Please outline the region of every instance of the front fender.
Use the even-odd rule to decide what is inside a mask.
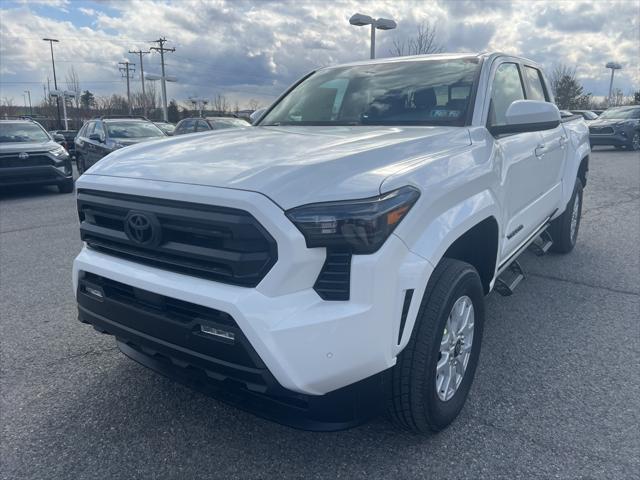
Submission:
[[[493,216],[498,222],[498,238],[502,237],[500,218],[500,209],[492,193],[488,190],[483,190],[445,210],[430,221],[420,233],[411,235],[401,229],[396,233],[407,245],[412,252],[427,260],[435,267],[440,261],[449,247],[466,232],[482,221]]]

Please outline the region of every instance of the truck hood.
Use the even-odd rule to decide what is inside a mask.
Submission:
[[[184,135],[132,146],[112,153],[91,168],[87,174],[166,181],[247,190],[262,193],[285,209],[306,203],[367,197],[380,194],[380,187],[385,178],[399,171],[420,157],[428,157],[471,144],[467,128],[459,127],[288,127],[257,127],[239,128]]]
[[[0,143],[0,155],[25,152],[41,152],[51,150],[60,146],[57,143],[50,140],[42,142],[6,142]]]

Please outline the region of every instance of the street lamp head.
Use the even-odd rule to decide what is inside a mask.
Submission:
[[[614,69],[614,70],[618,69],[622,69],[622,65],[620,63],[614,62],[609,62],[604,66],[607,68]]]
[[[352,15],[348,22],[352,25],[359,26],[361,26],[370,25],[374,23],[374,19],[370,16],[357,13],[353,15]]]
[[[388,30],[395,29],[397,26],[396,21],[389,19],[380,18],[375,21],[375,26],[377,29],[384,30]]]
[[[44,38],[41,40],[45,41],[54,42],[59,42],[59,40],[50,38]]]

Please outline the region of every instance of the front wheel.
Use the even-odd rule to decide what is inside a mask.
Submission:
[[[569,253],[575,246],[581,221],[582,204],[583,196],[583,186],[581,181],[578,177],[575,182],[574,190],[571,198],[564,212],[558,217],[552,221],[548,229],[553,241],[551,251],[558,253]]]
[[[437,266],[429,280],[409,343],[399,356],[396,366],[392,369],[388,411],[394,422],[403,428],[420,433],[443,430],[455,419],[463,407],[473,380],[479,356],[484,322],[484,292],[480,278],[475,268],[465,262],[444,258]]]
[[[58,184],[58,189],[60,193],[72,193],[74,190],[74,182],[73,178],[70,178],[66,179],[62,182]]]

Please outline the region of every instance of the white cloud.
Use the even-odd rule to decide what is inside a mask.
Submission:
[[[42,91],[42,84],[51,73],[49,52],[41,37],[52,36],[61,39],[55,47],[59,80],[73,64],[79,75],[82,86],[101,95],[125,90],[116,65],[125,58],[137,63],[136,57],[127,54],[129,49],[150,46],[149,40],[165,35],[177,52],[166,54],[168,72],[179,77],[180,83],[169,85],[169,96],[182,100],[193,94],[210,98],[219,92],[242,101],[252,98],[272,99],[299,76],[317,67],[368,57],[369,29],[349,26],[348,17],[357,11],[379,17],[393,17],[398,23],[398,30],[378,33],[378,56],[387,56],[393,40],[411,36],[420,22],[428,20],[437,24],[440,40],[448,51],[472,51],[493,49],[528,56],[550,68],[556,63],[574,64],[587,89],[599,96],[607,92],[609,72],[603,67],[607,60],[615,59],[625,65],[615,83],[626,92],[640,88],[639,18],[640,0],[585,2],[567,1],[513,2],[376,0],[364,3],[351,0],[328,3],[323,1],[289,2],[271,2],[256,0],[169,0],[162,2],[147,0],[116,1],[112,0],[80,4],[70,3],[66,0],[48,0],[49,5],[74,9],[64,21],[46,16],[46,10],[36,9],[34,1],[22,0],[0,10],[2,25],[0,32],[0,74],[2,82],[36,82],[26,84],[2,83],[0,96],[13,96],[20,100],[24,88]],[[145,71],[158,72],[158,54],[145,56]],[[88,16],[92,19],[91,27],[84,26]]]

